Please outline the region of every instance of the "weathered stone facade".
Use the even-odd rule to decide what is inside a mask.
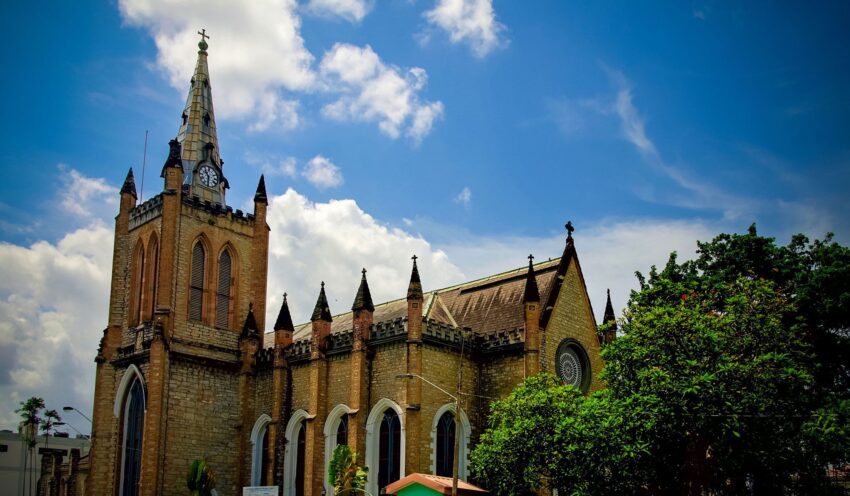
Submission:
[[[598,389],[601,366],[597,332],[570,232],[562,257],[441,290],[423,292],[415,259],[408,297],[373,306],[364,273],[352,312],[332,316],[322,290],[311,323],[293,326],[285,298],[277,321],[268,334],[264,323],[269,231],[266,222],[267,197],[261,177],[251,215],[224,205],[224,185],[207,195],[195,175],[202,147],[217,146],[214,121],[206,124],[194,114],[185,118],[163,169],[163,192],[137,206],[132,170],[123,186],[116,225],[109,321],[98,351],[89,494],[185,495],[185,475],[192,460],[204,458],[216,475],[218,495],[238,495],[245,485],[277,485],[286,496],[321,496],[326,481],[327,463],[342,418],[348,418],[346,441],[371,468],[370,491],[376,495],[382,417],[385,411],[396,411],[401,429],[399,474],[436,471],[436,425],[443,412],[452,411],[460,375],[462,443],[460,476],[466,477],[467,457],[484,427],[491,398],[503,398],[527,376],[542,371],[561,372],[558,355],[561,344],[570,342],[581,358],[574,364],[586,391]],[[190,102],[211,102],[204,42],[186,109],[203,113],[204,107]],[[132,428],[136,407],[130,391],[143,387],[143,422],[136,433]],[[193,169],[188,166],[180,147],[191,148]],[[207,125],[207,133],[192,132],[192,126]],[[217,148],[210,155],[221,172]],[[141,438],[138,450],[130,446],[138,433]],[[303,487],[296,488],[297,473],[304,476]],[[205,262],[196,262],[199,243]]]

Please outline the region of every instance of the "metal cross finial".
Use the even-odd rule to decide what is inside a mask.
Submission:
[[[287,298],[287,294],[285,291],[283,294],[284,302]]]
[[[202,41],[206,41],[205,40],[210,38],[208,34],[207,36],[205,33],[205,29],[202,29],[200,32],[199,30],[197,34],[201,35],[202,39]]]
[[[568,232],[568,238],[572,238],[572,234],[575,229],[574,228],[571,221],[568,221],[565,225],[565,227]]]
[[[530,263],[532,263],[532,262],[534,258],[535,257],[531,254],[529,254],[528,257]]]
[[[411,257],[415,265],[417,258],[418,260],[418,258],[415,254]]]
[[[365,276],[367,272],[368,271],[364,268],[363,267],[362,272],[361,270],[363,276],[365,277]]]
[[[325,285],[324,281],[321,281],[321,288],[323,289]]]

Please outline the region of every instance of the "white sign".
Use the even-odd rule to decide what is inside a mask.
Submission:
[[[253,487],[243,487],[243,496],[278,496],[279,492],[278,490],[278,486],[255,486]]]

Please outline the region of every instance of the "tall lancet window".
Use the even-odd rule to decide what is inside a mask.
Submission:
[[[348,444],[348,415],[344,413],[340,420],[339,424],[337,428],[336,439],[336,446]]]
[[[388,408],[384,413],[380,427],[379,450],[378,485],[378,489],[381,490],[391,483],[400,479],[400,441],[401,437],[400,426],[400,420],[397,414],[392,408]]]
[[[303,496],[305,492],[305,477],[304,477],[306,458],[306,422],[302,419],[297,436],[297,454],[296,471],[295,492],[295,496]]]
[[[205,273],[205,250],[201,242],[197,242],[192,251],[192,258],[190,280],[189,311],[189,319],[194,320],[201,320],[203,316],[204,285]]]
[[[436,450],[435,457],[436,467],[436,475],[451,477],[453,472],[455,433],[455,420],[452,412],[446,411],[440,418],[437,425]]]
[[[121,481],[121,489],[120,496],[137,496],[139,492],[140,473],[145,406],[144,391],[140,380],[135,378],[125,401],[123,424],[123,429]]]
[[[130,309],[130,326],[138,325],[142,320],[143,301],[145,272],[145,256],[144,247],[140,240],[136,248],[133,264],[133,271],[131,279],[131,283],[132,299]]]
[[[232,259],[229,252],[226,248],[221,254],[219,260],[219,268],[217,289],[216,296],[216,313],[215,326],[222,328],[228,328],[230,321],[229,316],[230,312],[231,280],[231,265]]]

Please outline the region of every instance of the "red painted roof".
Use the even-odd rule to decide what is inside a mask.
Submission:
[[[452,478],[419,473],[413,473],[387,486],[386,491],[387,494],[395,494],[400,490],[409,485],[414,483],[418,483],[440,493],[446,495],[450,495],[452,490]],[[458,479],[458,495],[479,496],[487,493],[487,491]]]

